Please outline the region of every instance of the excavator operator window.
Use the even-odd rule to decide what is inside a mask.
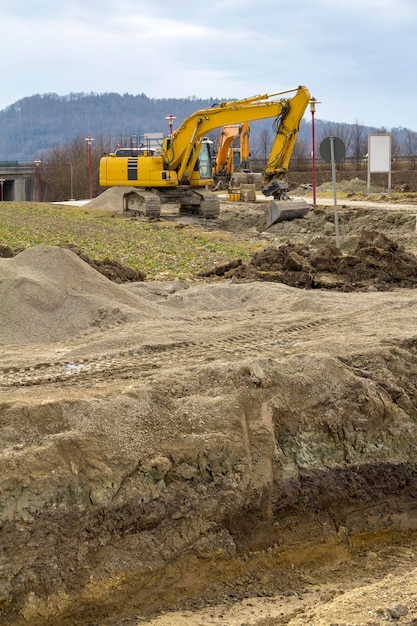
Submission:
[[[200,150],[198,160],[198,167],[200,179],[212,179],[212,157],[210,147],[210,143],[203,140]]]

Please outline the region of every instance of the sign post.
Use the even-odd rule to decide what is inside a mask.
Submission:
[[[334,203],[335,228],[336,238],[336,247],[340,249],[338,213],[337,204],[336,175],[336,162],[339,162],[343,160],[345,156],[345,147],[343,141],[336,137],[330,136],[322,141],[320,145],[320,153],[323,159],[327,162],[331,162],[332,170],[333,191]]]

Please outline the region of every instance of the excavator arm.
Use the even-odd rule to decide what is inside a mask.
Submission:
[[[285,124],[285,132],[281,133],[274,154],[279,155],[279,167],[283,168],[289,161],[300,122],[310,99],[308,88],[299,85],[299,88],[275,93],[270,95],[266,94],[255,96],[237,101],[223,102],[213,108],[197,111],[186,119],[179,128],[166,138],[164,146],[164,159],[166,167],[177,172],[178,179],[181,184],[185,184],[189,181],[197,160],[202,140],[210,131],[223,126],[245,122],[249,122],[269,118],[281,118],[281,124]],[[268,176],[272,177],[276,168],[273,164]],[[296,92],[292,98],[277,97]]]
[[[264,195],[281,196],[287,186],[279,182],[285,177],[297,137],[300,121],[299,112],[296,107],[289,105],[288,107],[274,123],[275,137],[264,172],[263,182],[264,186],[263,191]]]
[[[249,156],[250,158],[249,142],[250,128],[248,122],[244,122],[242,125],[242,130],[240,138],[240,167],[243,169],[249,169]]]

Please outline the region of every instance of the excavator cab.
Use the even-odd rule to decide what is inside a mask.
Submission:
[[[190,185],[203,187],[212,185],[213,181],[213,168],[212,164],[213,158],[211,146],[212,142],[207,138],[204,137],[195,147],[191,153],[189,160],[189,164],[194,163],[194,165],[190,175]]]

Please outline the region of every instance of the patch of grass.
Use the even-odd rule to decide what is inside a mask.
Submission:
[[[148,280],[159,279],[168,280],[176,278],[193,279],[198,273],[235,258],[249,259],[254,251],[254,245],[239,239],[230,234],[203,231],[195,227],[178,227],[170,222],[145,223],[118,218],[102,211],[72,207],[62,207],[39,203],[20,203],[9,202],[0,204],[0,243],[14,247],[30,247],[41,244],[52,245],[76,244],[91,258],[102,259],[109,258],[145,272]]]

